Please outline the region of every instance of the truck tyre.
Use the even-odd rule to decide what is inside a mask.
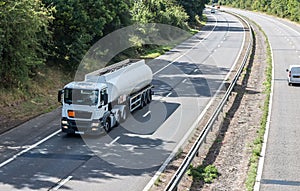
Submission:
[[[124,122],[127,118],[128,110],[126,106],[123,111],[123,113],[120,119],[120,122]]]
[[[110,120],[109,118],[106,118],[103,125],[104,130],[108,133],[111,129],[111,125]]]
[[[151,102],[152,98],[151,90],[149,89],[147,92],[147,104],[149,104]]]
[[[147,96],[148,98],[147,94],[147,91],[143,93],[143,98],[145,99],[143,99],[145,107],[148,103],[147,98],[148,100]]]
[[[140,100],[140,109],[142,109],[145,105],[145,100],[144,102],[145,99],[144,94],[142,94]]]

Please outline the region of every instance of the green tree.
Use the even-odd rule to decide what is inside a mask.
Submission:
[[[135,0],[133,7],[131,10],[132,20],[136,23],[153,23],[153,22],[157,23],[168,24],[179,27],[184,28],[187,26],[187,21],[189,17],[181,5],[176,4],[176,1],[154,0]]]
[[[53,28],[53,45],[48,47],[51,51],[51,60],[57,64],[64,66],[71,69],[76,69],[81,59],[90,46],[90,42],[97,36],[102,36],[102,31],[106,23],[112,21],[112,18],[109,13],[106,9],[104,1],[95,1],[89,0],[85,1],[81,0],[43,0],[48,5],[53,5],[56,10],[54,14],[55,19],[51,25],[51,28]]]
[[[129,25],[132,24],[131,13],[131,11],[130,11],[133,5],[133,0],[116,0],[110,1],[112,0],[106,0],[106,9],[110,11],[110,14],[113,19],[105,25],[103,33],[106,34],[107,34],[114,31],[115,30]]]
[[[52,18],[51,15],[51,9],[46,9],[40,0],[22,0],[6,1],[2,0],[0,4],[0,72],[1,86],[7,88],[16,87],[21,88],[28,81],[29,77],[35,74],[35,69],[44,63],[46,52],[42,47],[43,43],[47,42],[50,35],[48,29],[48,25]]]
[[[253,10],[256,10],[265,12],[270,13],[283,18],[287,17],[294,21],[300,21],[300,4],[299,0],[247,0],[221,0],[222,5],[223,4],[228,5],[240,8],[249,8]]]
[[[188,15],[189,17],[189,22],[193,22],[192,23],[196,21],[196,18],[195,18],[197,15],[201,17],[202,17],[202,13],[204,8],[205,8],[205,4],[209,2],[209,0],[188,0],[190,1],[184,0],[176,0],[179,5],[183,6],[183,7]]]
[[[288,0],[287,9],[288,7],[288,15],[291,20],[296,21],[300,21],[300,2],[297,0]]]
[[[130,12],[129,11],[131,3],[127,0],[73,0],[42,0],[48,5],[53,5],[57,11],[54,14],[55,19],[52,24],[54,45],[49,47],[51,51],[51,59],[56,65],[58,64],[72,70],[75,70],[86,52],[95,42],[105,35],[123,26],[130,24],[131,20]]]
[[[286,5],[287,5],[287,0],[272,0],[271,3],[271,7],[272,13],[273,13],[278,16],[281,17],[286,17],[286,16],[288,13]]]

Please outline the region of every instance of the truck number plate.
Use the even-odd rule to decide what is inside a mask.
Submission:
[[[78,134],[83,135],[85,133],[80,131],[75,131],[75,134]]]

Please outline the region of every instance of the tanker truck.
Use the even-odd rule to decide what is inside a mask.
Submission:
[[[63,89],[58,91],[58,100],[62,105],[62,112],[61,127],[62,131],[71,134],[100,134],[104,132],[109,132],[111,128],[126,120],[129,113],[143,107],[151,102],[152,98],[152,70],[146,65],[144,60],[128,59],[112,65],[108,67],[86,74],[84,81],[75,81],[65,85]]]

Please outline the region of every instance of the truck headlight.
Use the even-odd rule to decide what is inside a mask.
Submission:
[[[92,123],[91,126],[94,127],[98,127],[99,126],[99,122],[95,123]]]
[[[63,119],[61,123],[64,125],[68,125],[68,121],[64,120]]]

